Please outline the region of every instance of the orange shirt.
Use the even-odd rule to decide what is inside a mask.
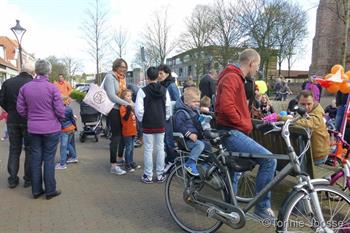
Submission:
[[[122,106],[124,105],[120,106],[120,112],[122,127],[122,136],[126,137],[135,136],[136,136],[137,132],[136,121],[136,117],[133,111],[131,111],[131,112],[127,121],[126,121],[123,119],[127,112],[127,110],[126,106]]]
[[[61,82],[57,81],[59,82],[54,82],[54,84],[59,90],[62,96],[69,96],[71,94],[72,90],[72,88],[70,84],[66,81]]]

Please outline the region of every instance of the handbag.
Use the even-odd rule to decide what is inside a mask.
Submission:
[[[105,90],[101,87],[95,84],[90,84],[90,88],[83,101],[84,102],[98,111],[104,115],[108,115],[110,111],[111,111],[115,104],[109,99]]]

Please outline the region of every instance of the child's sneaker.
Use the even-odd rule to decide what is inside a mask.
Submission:
[[[150,179],[147,175],[143,174],[142,178],[141,176],[141,181],[144,183],[148,184],[152,184],[153,182],[151,177]]]
[[[126,171],[125,171],[118,166],[112,166],[110,170],[111,173],[118,175],[122,175],[126,174]]]
[[[158,183],[162,183],[166,181],[167,176],[163,174],[157,177],[157,181]]]
[[[185,163],[184,167],[187,172],[194,176],[199,176],[199,173],[197,169],[195,161],[191,159],[190,159]]]
[[[129,173],[130,173],[135,171],[134,167],[133,169],[131,165],[126,165],[125,167],[125,171]]]
[[[78,163],[78,159],[76,157],[75,159],[71,158],[66,161],[67,164],[74,163]]]
[[[134,162],[132,162],[130,166],[134,169],[137,170],[135,169],[139,169],[142,167]]]
[[[58,170],[62,170],[67,169],[67,166],[65,165],[61,165],[59,162],[57,165],[56,163],[55,169]]]

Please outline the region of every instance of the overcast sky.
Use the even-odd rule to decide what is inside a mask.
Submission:
[[[67,56],[78,58],[83,63],[85,72],[93,72],[95,66],[86,52],[85,42],[83,38],[84,34],[80,28],[80,26],[86,17],[85,13],[92,0],[0,0],[0,34],[14,39],[14,36],[10,29],[15,25],[15,20],[19,18],[22,26],[28,30],[23,38],[22,44],[24,49],[30,53],[34,53],[37,58],[43,58],[53,54],[58,57]],[[141,33],[144,29],[147,22],[149,22],[153,11],[161,9],[168,9],[169,23],[171,26],[172,37],[177,38],[184,29],[184,19],[191,14],[191,12],[195,5],[202,4],[213,3],[215,0],[102,0],[103,6],[109,13],[109,30],[113,31],[121,26],[128,30],[129,40],[125,58],[130,66],[134,59]],[[305,42],[305,53],[300,55],[296,63],[294,64],[293,69],[308,70],[311,60],[312,41],[315,31],[315,23],[318,0],[289,0],[295,2],[299,2],[302,7],[307,11],[309,18],[308,23],[309,35]]]

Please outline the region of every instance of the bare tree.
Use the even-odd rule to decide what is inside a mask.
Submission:
[[[350,17],[350,1],[348,0],[333,0],[333,4],[328,7],[329,10],[336,14],[339,19],[344,23],[344,28],[342,31],[342,39],[341,58],[341,63],[345,69],[347,61],[348,40],[349,35]]]
[[[192,48],[193,53],[192,55],[195,61],[196,74],[198,78],[199,77],[204,74],[206,61],[208,56],[208,47],[210,44],[213,33],[215,28],[213,15],[213,11],[210,6],[206,5],[197,5],[193,10],[191,16],[185,19],[186,30],[181,36],[179,45],[182,50],[191,50]],[[199,78],[196,79],[199,81]]]
[[[267,73],[269,61],[270,57],[275,53],[273,49],[277,45],[277,40],[273,33],[275,31],[275,27],[280,23],[282,8],[283,10],[285,1],[281,0],[275,0],[271,1],[261,0],[242,0],[241,3],[240,15],[240,19],[241,25],[246,29],[246,34],[249,38],[250,46],[256,47],[261,57],[261,68],[265,70],[264,74],[267,79]]]
[[[136,53],[133,62],[143,68],[151,66],[155,66],[159,64],[159,62],[156,55],[154,51],[151,50],[151,48],[145,48],[141,43],[139,47],[140,48]],[[141,47],[144,47],[144,57],[142,57],[141,52]]]
[[[146,27],[145,33],[142,35],[144,43],[145,50],[148,56],[153,57],[149,60],[155,60],[157,64],[163,63],[166,57],[175,47],[175,43],[171,41],[169,37],[170,27],[167,21],[167,10],[164,10],[164,16],[159,12],[154,13],[154,18]]]
[[[114,33],[113,39],[115,46],[116,44],[116,49],[115,49],[119,57],[120,58],[124,56],[128,40],[128,33],[125,29],[120,26],[118,30]],[[113,47],[114,49],[114,46]]]
[[[279,22],[275,28],[274,36],[277,40],[276,49],[277,47],[278,71],[278,75],[281,75],[281,68],[283,60],[286,59],[288,60],[288,76],[290,76],[291,61],[292,57],[296,54],[296,50],[301,46],[304,40],[307,36],[307,30],[305,22],[307,22],[307,14],[299,5],[293,4],[286,2],[279,18]]]
[[[213,6],[214,18],[215,31],[214,32],[215,36],[212,42],[219,49],[219,53],[214,57],[218,57],[219,63],[224,66],[232,59],[237,56],[238,52],[238,48],[244,45],[244,25],[239,20],[239,10],[238,5],[234,5],[232,2],[223,0],[217,0]]]
[[[87,43],[88,48],[87,51],[88,53],[94,61],[96,65],[96,82],[101,84],[101,79],[100,75],[101,71],[101,67],[107,51],[106,50],[109,41],[109,37],[107,33],[107,24],[106,26],[107,18],[107,11],[102,8],[102,4],[100,0],[95,0],[94,2],[86,12],[86,18],[83,24],[82,29],[84,33],[84,37]]]
[[[70,80],[79,72],[83,70],[83,66],[81,62],[78,60],[74,58],[69,56],[66,56],[61,59],[61,60],[63,63],[65,65],[68,77],[69,81]]]

